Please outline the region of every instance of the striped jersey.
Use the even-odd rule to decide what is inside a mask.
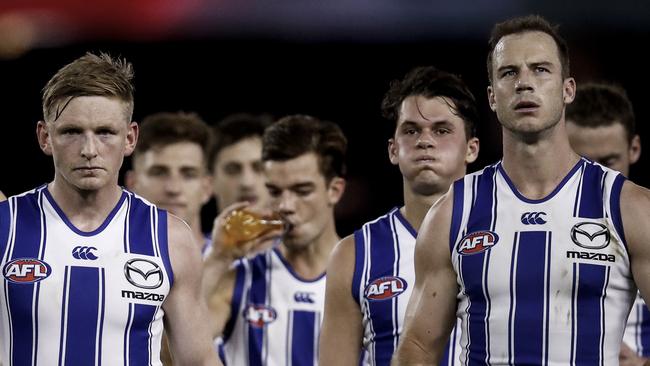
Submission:
[[[319,334],[324,307],[325,287],[325,273],[313,280],[305,280],[298,276],[276,247],[265,251],[251,258],[244,258],[238,261],[235,268],[236,276],[231,305],[231,314],[219,343],[219,354],[225,365],[246,366],[266,365],[271,366],[317,366]]]
[[[406,310],[415,282],[414,255],[417,232],[403,216],[398,208],[394,208],[389,213],[363,225],[361,229],[354,232],[355,244],[355,266],[351,291],[353,297],[360,307],[364,331],[363,344],[367,365],[375,365],[388,366],[397,347],[404,325]],[[441,365],[454,365],[459,358],[460,350],[458,343],[460,336],[455,327]]]
[[[120,200],[99,228],[91,232],[80,231],[71,223],[49,193],[46,185],[26,193],[11,197],[0,205],[0,267],[2,271],[2,282],[0,288],[0,342],[2,359],[0,363],[5,366],[88,365],[124,366],[161,365],[159,357],[164,314],[161,305],[171,286],[172,274],[167,245],[167,214],[128,191],[123,191]]]
[[[537,200],[527,199],[518,192],[499,162],[454,183],[453,211],[451,220],[450,249],[459,284],[458,313],[462,320],[461,361],[467,364],[596,365],[616,365],[626,320],[637,290],[631,275],[627,249],[623,233],[619,200],[624,177],[616,172],[582,158],[548,197]]]
[[[625,330],[623,341],[640,356],[647,358],[650,358],[650,312],[647,305],[642,298],[638,292],[632,309],[629,315]]]

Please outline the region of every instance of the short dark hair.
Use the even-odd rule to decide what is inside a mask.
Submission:
[[[564,80],[570,75],[569,49],[565,40],[560,35],[558,25],[552,25],[549,21],[538,15],[527,15],[510,19],[495,25],[492,30],[489,42],[489,49],[487,57],[487,67],[489,80],[491,83],[493,76],[492,71],[493,53],[497,44],[503,37],[514,34],[539,31],[547,34],[553,38],[556,44],[558,50],[558,54],[561,64],[561,73]]]
[[[256,115],[245,113],[236,113],[228,116],[218,122],[213,128],[215,140],[213,147],[209,155],[208,164],[212,168],[220,152],[225,148],[247,138],[258,137],[261,139],[265,130],[274,120],[271,116],[266,114]]]
[[[431,66],[417,67],[408,72],[402,80],[393,80],[381,104],[382,115],[392,121],[398,121],[401,103],[408,97],[421,95],[427,98],[442,97],[449,99],[454,104],[449,106],[464,122],[466,138],[476,137],[476,128],[479,118],[475,97],[460,77]]]
[[[304,154],[312,152],[317,154],[319,162],[319,170],[328,183],[333,177],[342,177],[346,174],[345,156],[347,148],[347,140],[339,126],[333,122],[321,120],[307,115],[290,115],[280,119],[269,127],[265,132],[263,138],[262,161],[284,161],[296,158]]]
[[[635,124],[635,117],[632,104],[627,95],[626,91],[619,85],[608,83],[589,82],[578,86],[574,101],[567,106],[565,119],[580,126],[593,128],[612,125],[616,123],[622,124],[625,130],[629,142],[633,139],[636,133]]]
[[[161,112],[146,116],[140,124],[139,136],[134,153],[134,158],[141,154],[143,154],[153,148],[157,148],[180,142],[188,142],[195,143],[200,146],[204,157],[204,162],[208,171],[212,168],[207,163],[208,154],[211,150],[213,139],[212,132],[210,128],[201,118],[198,114],[181,112],[172,113],[168,112]]]
[[[76,97],[85,96],[95,96],[114,97],[127,104],[126,116],[129,123],[132,117],[134,101],[134,89],[132,82],[134,74],[132,65],[124,59],[112,58],[108,53],[101,53],[97,55],[90,53],[86,54],[61,68],[47,83],[42,91],[42,104],[44,121],[57,120],[69,101]]]

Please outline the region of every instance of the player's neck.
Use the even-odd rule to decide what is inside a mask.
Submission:
[[[503,158],[503,167],[519,192],[524,196],[530,199],[542,199],[551,193],[581,158],[571,149],[563,123],[549,132],[545,138],[541,138],[533,142],[517,138],[510,132],[504,129]]]
[[[404,205],[400,210],[402,215],[416,231],[419,231],[420,226],[431,206],[441,197],[446,193],[446,191],[440,190],[430,195],[422,195],[415,192],[406,184],[404,184]]]
[[[71,223],[78,229],[82,231],[89,232],[93,231],[103,224],[105,220],[118,202],[122,194],[122,189],[116,184],[107,186],[97,190],[87,191],[80,190],[65,183],[60,179],[56,179],[48,185],[48,190],[58,205]]]
[[[279,247],[283,256],[297,274],[301,277],[308,280],[317,278],[325,272],[330,254],[333,249],[340,239],[336,231],[333,218],[328,223],[320,235],[310,244],[300,249],[291,249],[284,245]]]

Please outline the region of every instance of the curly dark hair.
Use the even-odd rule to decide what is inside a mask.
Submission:
[[[390,87],[385,95],[381,105],[382,114],[387,120],[397,121],[399,117],[399,110],[402,103],[407,97],[420,95],[428,98],[443,97],[452,102],[449,106],[464,121],[466,138],[469,139],[476,136],[476,129],[479,118],[475,97],[460,77],[431,66],[425,66],[415,68],[408,72],[402,80],[394,80],[390,83]]]

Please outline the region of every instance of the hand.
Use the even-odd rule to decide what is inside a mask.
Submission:
[[[639,356],[627,345],[623,342],[621,346],[619,357],[619,366],[650,366],[650,360]]]

